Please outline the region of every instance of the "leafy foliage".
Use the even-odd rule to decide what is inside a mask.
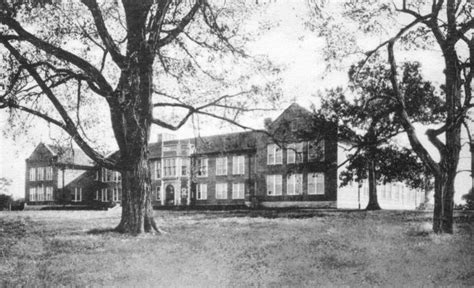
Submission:
[[[462,196],[462,199],[466,201],[466,205],[467,209],[474,210],[474,189],[470,189],[469,193],[466,194]]]
[[[415,153],[409,149],[405,148],[400,148],[394,145],[389,145],[382,147],[378,147],[370,153],[364,149],[360,153],[349,155],[351,159],[349,163],[341,173],[341,186],[345,186],[352,181],[360,181],[368,178],[367,163],[371,158],[375,164],[376,179],[381,183],[398,182],[403,182],[415,189],[428,189],[432,188],[432,181],[430,180],[432,176],[418,159]]]
[[[0,177],[0,193],[6,194],[10,192],[9,190],[9,186],[12,184],[12,180],[8,178],[2,177]]]
[[[394,144],[394,137],[403,132],[403,128],[397,120],[397,112],[400,104],[393,95],[393,90],[388,80],[388,75],[392,72],[384,65],[374,61],[352,66],[348,74],[352,82],[347,90],[335,89],[328,91],[327,97],[323,98],[322,107],[323,113],[338,118],[340,125],[338,138],[351,144],[356,151],[349,155],[349,164],[341,174],[342,185],[346,185],[351,181],[359,181],[368,178],[368,161],[375,162],[375,172],[376,180],[382,183],[397,181],[404,182],[413,188],[426,188],[427,181],[431,176],[413,152],[405,148],[401,148]],[[404,76],[400,84],[403,88],[409,115],[415,121],[422,123],[435,123],[443,119],[444,115],[440,101],[431,83],[423,79],[420,72],[422,66],[417,62],[404,64],[402,72]]]

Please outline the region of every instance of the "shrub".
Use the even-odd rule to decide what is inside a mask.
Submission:
[[[462,199],[466,201],[466,208],[470,210],[474,210],[474,191],[473,189],[469,189],[471,190],[466,194],[462,196]]]
[[[8,195],[4,194],[0,194],[0,210],[9,210],[13,201],[12,197]]]

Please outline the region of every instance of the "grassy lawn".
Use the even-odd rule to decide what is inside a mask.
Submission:
[[[385,211],[370,213],[364,212],[300,213],[292,214],[267,211],[263,213],[211,212],[156,211],[156,220],[168,234],[131,237],[109,232],[119,221],[120,210],[110,211],[42,211],[0,212],[0,286],[113,286],[136,287],[243,287],[262,286],[266,287],[367,286],[388,286],[409,287],[432,286],[474,286],[474,220],[472,216],[457,219],[455,235],[440,235],[430,233],[430,213]]]

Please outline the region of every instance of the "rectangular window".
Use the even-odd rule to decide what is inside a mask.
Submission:
[[[108,169],[104,168],[100,169],[103,170],[100,172],[102,172],[101,174],[102,182],[108,182]]]
[[[93,200],[100,200],[100,190],[96,190],[95,199]]]
[[[232,198],[235,199],[244,199],[244,191],[245,187],[244,183],[233,183],[232,188]]]
[[[216,159],[216,175],[227,175],[227,157],[219,157],[217,158]]]
[[[324,139],[317,139],[319,140],[312,141],[308,143],[308,161],[316,161],[314,160],[320,161],[324,161],[325,159],[325,143]]]
[[[48,201],[53,201],[53,187],[51,186],[46,186],[46,191],[45,200]]]
[[[187,176],[188,174],[188,172],[190,164],[190,160],[188,159],[182,159],[181,170],[181,175],[183,176]]]
[[[112,197],[112,201],[117,202],[119,201],[119,189],[118,187],[114,187],[113,190]]]
[[[196,185],[196,198],[199,200],[203,200],[207,199],[207,184],[201,183],[200,183]]]
[[[206,158],[196,159],[197,172],[197,176],[200,177],[207,177],[208,175],[208,159]]]
[[[106,188],[105,188],[101,190],[101,201],[103,202],[107,202],[108,200],[108,192]]]
[[[32,181],[36,181],[36,168],[30,168],[29,173],[29,180]]]
[[[242,156],[233,156],[233,174],[236,175],[241,175],[245,174],[245,156],[241,155]]]
[[[53,180],[53,168],[51,167],[45,167],[45,180]]]
[[[291,174],[287,176],[287,194],[290,195],[298,195],[302,194],[302,185],[303,179],[302,174]]]
[[[174,158],[167,158],[169,159],[164,159],[164,165],[163,163],[164,168],[163,175],[165,177],[175,177],[176,175],[176,159]]]
[[[44,187],[42,184],[41,186],[37,186],[36,191],[37,197],[37,201],[44,201]]]
[[[289,164],[298,163],[302,163],[303,161],[303,143],[292,143],[287,146],[287,163]]]
[[[267,147],[267,165],[273,165],[282,164],[282,150],[278,145],[274,144],[269,144]]]
[[[44,179],[44,168],[42,167],[38,167],[37,170],[37,176],[36,180],[39,181],[45,180]]]
[[[156,160],[152,162],[152,180],[157,180],[161,178],[161,162],[160,160]]]
[[[267,195],[274,196],[282,195],[282,175],[267,175],[266,180],[267,191]]]
[[[30,187],[29,192],[29,200],[32,202],[36,201],[36,187]]]
[[[95,174],[95,180],[98,181],[100,180],[100,170],[97,170]]]
[[[122,182],[121,181],[121,173],[117,171],[113,171],[112,177],[113,177],[112,181],[118,183]]]
[[[73,202],[81,202],[82,200],[82,188],[76,187],[75,186],[74,191]]]
[[[227,183],[216,183],[216,199],[227,199]]]
[[[322,173],[312,173],[308,174],[308,194],[313,195],[324,195],[325,193],[324,174]]]

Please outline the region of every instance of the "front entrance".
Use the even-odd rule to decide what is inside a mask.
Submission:
[[[174,205],[175,190],[173,185],[170,184],[166,186],[165,193],[166,193],[165,198],[165,205]]]

